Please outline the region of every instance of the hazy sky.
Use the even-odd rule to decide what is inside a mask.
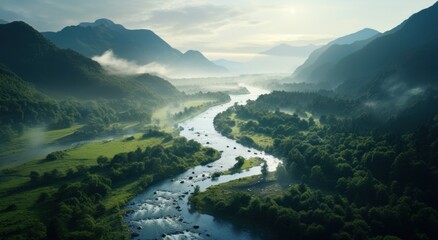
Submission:
[[[369,0],[363,1],[341,0],[224,0],[218,1],[182,0],[76,0],[0,0],[0,18],[8,21],[19,20],[25,21],[40,31],[57,31],[68,25],[76,25],[81,22],[94,20],[100,18],[108,18],[129,28],[143,28],[151,29],[174,47],[182,51],[190,49],[201,50],[209,59],[225,58],[233,60],[241,60],[249,58],[251,54],[265,50],[280,43],[287,43],[292,45],[317,44],[325,43],[334,38],[354,32],[366,27],[373,28],[380,31],[385,31],[394,27],[414,13],[435,3],[431,0]]]

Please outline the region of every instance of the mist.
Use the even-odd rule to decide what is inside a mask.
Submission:
[[[407,108],[411,106],[420,100],[425,94],[427,87],[415,84],[413,87],[411,84],[406,83],[405,78],[402,76],[397,75],[388,78],[383,81],[378,91],[376,96],[364,102],[364,106],[373,110],[378,111],[380,115],[392,116]]]
[[[112,50],[108,50],[100,56],[94,56],[92,59],[96,61],[104,67],[109,73],[119,75],[134,75],[148,73],[168,76],[170,73],[169,69],[162,65],[154,62],[144,65],[139,65],[134,62],[126,60],[127,59],[120,58],[115,55]]]

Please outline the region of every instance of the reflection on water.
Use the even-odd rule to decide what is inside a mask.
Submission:
[[[235,164],[235,157],[240,156],[247,158],[257,156],[263,158],[267,161],[269,170],[274,171],[280,160],[261,151],[245,147],[228,138],[224,137],[214,130],[213,120],[216,115],[235,104],[245,104],[247,100],[254,100],[260,95],[268,92],[257,88],[247,87],[251,94],[243,95],[231,95],[231,102],[214,107],[192,119],[188,120],[179,125],[185,129],[181,131],[180,135],[197,141],[204,145],[208,145],[222,152],[222,157],[215,162],[206,166],[197,166],[173,178],[162,181],[149,187],[147,191],[131,200],[128,205],[128,214],[125,219],[135,239],[153,239],[157,238],[172,239],[265,239],[267,235],[256,234],[248,229],[237,228],[228,222],[215,219],[211,215],[189,212],[188,195],[193,192],[194,186],[199,185],[202,191],[207,187],[243,177],[260,174],[262,168],[258,167],[237,174],[221,176],[216,180],[211,179],[211,173],[227,170]]]

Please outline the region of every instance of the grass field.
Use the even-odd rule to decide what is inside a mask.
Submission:
[[[231,135],[236,139],[243,136],[247,136],[251,138],[256,144],[262,148],[264,148],[269,147],[273,145],[273,140],[271,137],[261,134],[255,134],[251,132],[242,132],[240,129],[241,126],[247,122],[241,119],[237,118],[235,113],[232,113],[229,118],[233,120],[237,123],[231,128],[232,130]]]
[[[108,142],[98,141],[89,143],[66,151],[67,155],[62,159],[51,161],[47,161],[39,159],[31,161],[16,167],[2,171],[0,175],[0,228],[5,229],[10,227],[21,226],[23,222],[26,222],[41,218],[47,210],[42,206],[35,204],[41,193],[45,192],[50,195],[56,192],[59,187],[66,182],[59,181],[36,187],[31,186],[29,182],[29,172],[36,171],[41,173],[55,169],[65,172],[69,169],[74,169],[80,166],[93,166],[97,165],[96,158],[101,155],[111,157],[117,153],[122,152],[133,151],[138,147],[143,148],[154,145],[161,144],[163,139],[155,137],[146,139],[141,139],[142,134],[136,134],[134,140],[119,139]],[[138,181],[131,182],[124,185],[114,186],[110,196],[105,199],[104,204],[109,210],[115,207],[122,207],[137,192]],[[115,221],[114,216],[109,215],[105,218],[100,221]],[[13,210],[5,210],[13,204],[17,208]],[[81,181],[81,179],[72,179],[71,181]],[[18,229],[18,231],[26,231],[26,229]],[[171,142],[164,144],[170,146]],[[56,135],[61,136],[60,131]]]
[[[222,191],[237,192],[245,192],[250,193],[254,196],[271,196],[273,197],[282,193],[284,190],[278,182],[275,177],[275,173],[270,173],[266,179],[262,179],[262,175],[258,175],[239,179],[215,186]],[[207,193],[210,189],[208,187]]]
[[[48,130],[44,127],[37,127],[29,128],[25,129],[24,134],[14,139],[10,142],[6,144],[0,144],[0,157],[5,157],[16,154],[20,152],[29,147],[41,145],[48,144],[56,140],[71,134],[83,126],[83,125],[78,124],[71,127],[59,130]]]
[[[244,163],[239,169],[231,168],[228,170],[223,172],[222,174],[225,175],[233,174],[239,172],[246,170],[247,170],[254,167],[262,164],[263,162],[263,160],[259,158],[255,157],[253,158],[245,159]]]
[[[97,165],[96,159],[100,156],[113,157],[116,153],[133,151],[139,147],[143,149],[147,146],[157,145],[161,143],[162,139],[160,138],[155,138],[141,139],[142,134],[134,134],[135,139],[130,141],[124,139],[120,139],[109,141],[95,141],[79,146],[75,148],[66,150],[66,155],[62,160],[48,161],[41,159],[31,161],[13,169],[15,177],[23,177],[27,179],[31,170],[41,172],[57,169],[61,171],[66,171],[71,168],[74,168],[80,165],[87,166],[92,166]]]
[[[231,202],[236,193],[246,193],[253,197],[273,197],[280,196],[284,192],[284,188],[276,181],[274,173],[269,173],[268,177],[265,179],[260,175],[241,178],[228,182],[213,186],[208,187],[206,191],[200,193],[195,196],[190,196],[190,201],[196,205],[196,209],[202,212],[214,214],[213,205],[219,203],[227,203]]]

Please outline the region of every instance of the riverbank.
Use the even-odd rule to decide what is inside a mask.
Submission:
[[[169,153],[177,151],[189,152],[188,156],[179,154],[178,162],[168,163],[162,162],[159,168],[150,169],[145,168],[144,173],[141,172],[142,164],[148,157],[136,160],[131,157],[129,164],[117,165],[120,157],[138,155],[140,150],[134,151],[126,155],[118,154],[113,157],[101,157],[97,159],[82,159],[84,164],[80,165],[68,159],[44,160],[36,160],[20,166],[2,172],[0,187],[0,209],[2,213],[0,217],[0,236],[6,238],[22,237],[28,239],[45,239],[47,235],[53,233],[50,227],[54,218],[60,214],[65,217],[59,207],[62,202],[67,203],[68,208],[73,208],[70,201],[71,196],[65,195],[64,189],[75,186],[79,188],[74,191],[78,193],[84,192],[79,203],[83,211],[89,212],[82,217],[88,218],[92,216],[93,224],[81,231],[91,231],[100,236],[110,233],[112,237],[129,239],[130,235],[122,221],[125,210],[123,206],[131,199],[150,185],[161,180],[172,176],[197,165],[210,163],[219,158],[221,153],[210,148],[205,148],[194,142],[169,138],[168,133],[155,136],[129,140],[140,144],[147,149],[140,154],[147,154],[148,149],[162,149]],[[88,193],[88,182],[100,179],[98,185],[103,186]],[[73,234],[80,229],[75,228],[62,233],[64,237]],[[80,147],[74,151],[87,152],[86,148]],[[93,194],[100,192],[100,196],[97,200]],[[167,154],[163,152],[161,158],[165,160]],[[62,225],[72,220],[64,219]],[[93,226],[97,227],[102,230],[97,231]]]
[[[198,166],[176,176],[172,179],[167,179],[150,186],[147,190],[130,201],[127,207],[128,215],[124,218],[131,232],[141,239],[152,239],[165,237],[183,239],[198,239],[202,238],[223,239],[263,239],[262,235],[247,226],[239,226],[229,221],[218,220],[210,215],[192,211],[188,204],[188,196],[195,191],[197,185],[201,192],[210,186],[219,184],[243,177],[256,175],[261,173],[260,165],[229,175],[222,175],[217,178],[212,177],[215,172],[223,172],[233,167],[236,162],[235,158],[239,156],[249,159],[259,157],[265,160],[270,171],[275,169],[280,160],[261,151],[245,147],[233,140],[225,137],[215,131],[213,124],[213,118],[219,113],[224,111],[235,104],[246,104],[246,100],[253,100],[267,91],[249,87],[250,94],[242,95],[231,95],[231,101],[211,108],[199,115],[180,124],[180,135],[221,151],[221,158],[213,163],[202,166]]]
[[[241,163],[237,162],[234,166],[227,170],[221,173],[221,175],[226,175],[238,173],[245,170],[248,170],[254,167],[259,166],[264,162],[263,159],[256,157],[245,159],[242,157]],[[237,157],[236,160],[238,159],[240,157]]]

